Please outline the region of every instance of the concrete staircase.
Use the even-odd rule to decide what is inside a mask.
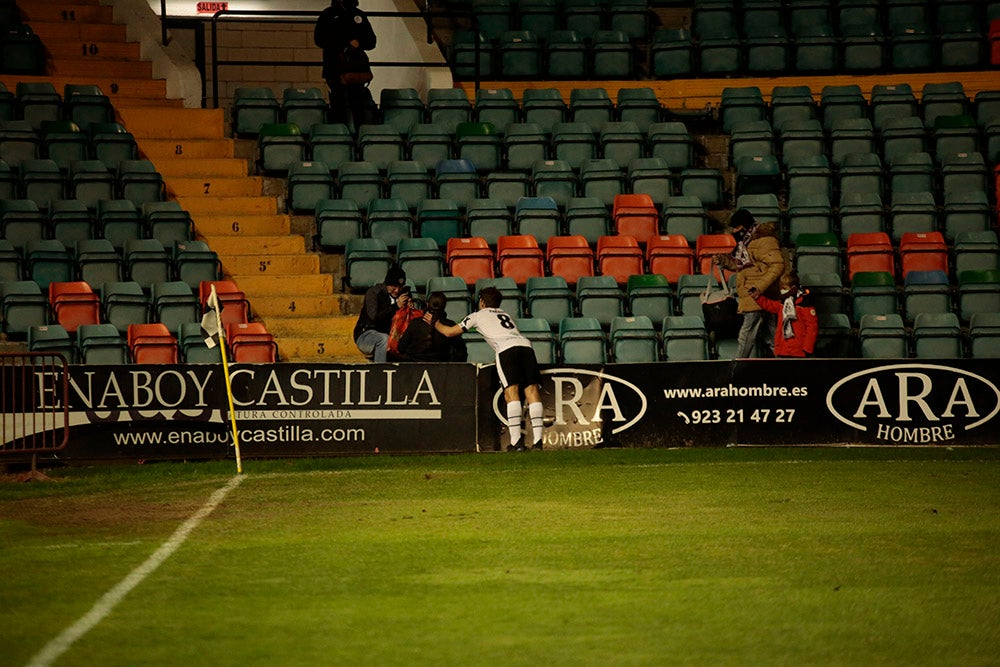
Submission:
[[[154,106],[129,106],[118,109],[124,125],[135,135],[141,151],[165,178],[167,194],[193,215],[197,236],[203,239],[219,254],[227,278],[234,280],[247,295],[253,313],[275,335],[282,359],[298,361],[364,361],[350,337],[356,317],[349,313],[352,300],[335,292],[334,275],[321,270],[320,256],[306,249],[309,243],[302,233],[293,233],[290,216],[281,211],[281,197],[264,193],[264,178],[250,174],[249,159],[235,157],[235,142],[225,136],[224,111],[211,109],[164,109]]]
[[[66,83],[97,84],[111,98],[121,123],[136,137],[142,156],[151,160],[166,182],[167,194],[192,214],[197,235],[219,254],[226,278],[235,281],[250,301],[252,314],[275,335],[281,358],[287,361],[365,361],[354,345],[351,334],[357,316],[350,313],[357,299],[336,293],[333,273],[322,271],[320,255],[309,251],[306,236],[292,231],[292,219],[281,210],[281,197],[265,193],[264,178],[250,174],[251,159],[236,157],[235,142],[227,137],[223,109],[185,109],[180,100],[167,100],[165,82],[152,79],[151,64],[139,60],[139,44],[127,42],[125,26],[113,24],[111,7],[100,5],[99,0],[34,0],[22,4],[22,15],[42,39],[51,58],[47,77],[0,76],[11,91],[18,81],[51,81],[60,92]]]

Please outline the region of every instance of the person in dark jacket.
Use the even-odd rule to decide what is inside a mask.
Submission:
[[[428,296],[424,317],[412,321],[399,341],[399,356],[401,361],[445,362],[464,362],[467,358],[466,346],[460,337],[448,338],[436,330],[435,325],[439,321],[445,326],[454,326],[456,323],[446,317],[445,312],[447,297],[443,292],[435,291]]]
[[[367,356],[371,356],[373,361],[383,364],[387,359],[387,345],[393,316],[398,308],[405,305],[401,292],[406,283],[406,273],[397,267],[388,269],[383,283],[372,286],[365,294],[363,307],[354,329],[353,336],[358,349]]]
[[[352,117],[355,130],[362,124],[377,122],[374,116],[375,103],[365,83],[342,83],[340,77],[345,70],[343,56],[349,56],[356,51],[370,51],[376,47],[376,36],[367,16],[358,6],[358,0],[331,0],[331,5],[320,14],[314,29],[314,43],[323,50],[323,76],[330,90],[330,122],[348,124]]]

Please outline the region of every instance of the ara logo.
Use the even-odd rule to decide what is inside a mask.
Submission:
[[[559,368],[542,370],[543,381],[542,390],[546,427],[545,442],[547,446],[585,447],[603,444],[605,435],[617,434],[635,425],[645,414],[648,403],[644,394],[637,386],[623,379],[598,371],[574,368]],[[501,390],[495,394],[493,404],[496,417],[502,421],[507,421],[505,404]]]
[[[895,443],[928,444],[954,440],[960,433],[970,431],[990,421],[1000,410],[1000,389],[985,377],[957,368],[926,364],[900,364],[867,369],[845,377],[831,387],[827,395],[827,407],[836,418],[851,427],[873,435],[878,439]]]

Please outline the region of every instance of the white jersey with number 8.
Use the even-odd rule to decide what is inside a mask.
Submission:
[[[461,328],[465,331],[476,329],[497,354],[514,347],[531,347],[530,341],[519,332],[513,319],[510,315],[500,308],[484,308],[470,314],[464,318],[460,324]]]

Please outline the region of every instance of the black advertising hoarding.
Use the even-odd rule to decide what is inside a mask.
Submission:
[[[241,453],[245,457],[316,456],[346,454],[475,451],[476,367],[462,364],[350,365],[246,364],[229,367]],[[62,458],[91,460],[127,458],[136,460],[220,458],[233,455],[232,432],[222,366],[200,364],[169,366],[71,366],[70,371],[70,443]],[[42,390],[41,402],[57,400],[54,390]]]
[[[542,390],[546,422],[546,448],[730,446],[735,445],[980,445],[997,443],[997,414],[1000,409],[1000,367],[995,360],[802,360],[768,359],[761,360],[609,365],[601,367],[555,367],[544,369]],[[480,449],[504,449],[510,439],[502,426],[503,402],[494,370],[485,368],[478,379],[484,407],[480,422]]]
[[[1000,360],[955,360],[773,359],[544,368],[545,448],[551,449],[757,445],[996,445],[1000,392]],[[508,439],[502,395],[494,367],[463,364],[336,365],[332,364],[246,364],[230,367],[241,452],[246,457],[320,456],[350,454],[496,451],[505,449]],[[59,458],[82,461],[109,459],[143,460],[224,458],[233,456],[231,425],[221,365],[195,364],[168,366],[69,366],[69,444]],[[3,396],[6,407],[61,408],[61,375],[40,373],[29,386],[33,395]]]

